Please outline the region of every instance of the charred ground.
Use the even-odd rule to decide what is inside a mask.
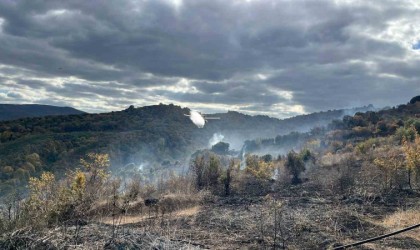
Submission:
[[[420,105],[420,101],[377,112],[358,113],[330,123],[327,127],[315,128],[308,132],[278,136],[272,139],[249,140],[240,153],[216,148],[197,151],[191,159],[186,174],[169,173],[165,176],[152,182],[139,172],[134,171],[126,177],[107,175],[113,155],[103,152],[91,153],[81,158],[79,171],[69,168],[64,178],[45,171],[41,176],[29,179],[29,193],[22,199],[23,193],[10,192],[2,211],[1,227],[4,232],[0,241],[0,247],[7,249],[47,248],[106,249],[138,248],[173,249],[230,249],[234,248],[269,249],[326,249],[386,233],[420,222],[420,164]],[[420,249],[419,229],[386,239],[364,245],[358,249]],[[185,117],[180,115],[180,126]],[[133,109],[122,112],[137,112]],[[209,136],[215,131],[206,132]]]

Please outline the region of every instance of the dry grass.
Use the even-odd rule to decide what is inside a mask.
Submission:
[[[414,225],[420,223],[420,209],[409,209],[411,210],[399,211],[398,211],[390,215],[385,218],[382,224],[386,227],[393,230],[396,230]],[[420,228],[418,228],[411,231],[404,233],[405,235],[420,241]]]

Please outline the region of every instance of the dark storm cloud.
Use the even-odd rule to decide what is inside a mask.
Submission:
[[[286,115],[372,103],[376,105],[393,105],[404,102],[420,90],[418,70],[420,66],[418,44],[420,30],[416,28],[420,20],[420,5],[412,1],[327,1],[219,0],[77,1],[7,1],[0,1],[0,98],[5,101],[55,103],[71,105],[93,111],[119,109],[131,103],[141,105],[172,102],[209,110],[209,104],[216,111],[232,106],[244,112],[255,113],[259,111],[280,117]]]

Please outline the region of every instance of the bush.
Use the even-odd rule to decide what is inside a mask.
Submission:
[[[15,213],[20,213],[16,216],[15,227],[30,225],[33,227],[40,227],[56,225],[60,223],[65,223],[76,220],[85,214],[85,213],[91,206],[93,201],[97,200],[105,182],[106,178],[107,155],[93,154],[87,155],[87,160],[84,159],[80,162],[85,163],[87,173],[79,169],[67,173],[65,178],[61,181],[57,181],[55,175],[49,172],[43,172],[39,178],[35,177],[29,178],[28,193],[28,198],[23,203],[21,210],[16,209]],[[36,158],[33,154],[31,157]]]
[[[402,179],[402,172],[404,172],[404,160],[402,154],[400,150],[396,148],[392,149],[388,148],[382,148],[379,157],[374,159],[374,164],[381,170],[382,176],[382,187],[384,190],[388,190],[396,188],[402,189],[405,184],[405,178]]]
[[[411,104],[415,104],[416,102],[420,102],[420,96],[416,96],[412,98],[409,103]]]
[[[404,153],[405,159],[405,165],[408,173],[408,184],[411,189],[412,189],[412,181],[418,181],[419,186],[420,188],[420,135],[416,133],[415,136],[414,140],[411,144],[408,140],[404,139],[403,142],[403,146],[402,148]],[[415,130],[413,126],[412,128],[414,130]]]
[[[256,155],[248,155],[246,159],[246,164],[245,173],[250,175],[258,180],[268,180],[274,177],[274,167],[273,163],[262,160]]]
[[[377,146],[377,139],[373,138],[370,138],[366,140],[357,144],[356,147],[357,152],[362,153],[360,154],[365,154],[369,152]]]
[[[216,190],[220,181],[222,173],[222,169],[221,165],[220,160],[215,154],[211,154],[206,157],[202,155],[198,155],[193,161],[190,167],[190,170],[193,176],[194,181],[197,189],[200,190],[208,188],[214,190]]]
[[[230,147],[229,143],[221,142],[218,143],[214,145],[213,145],[211,150],[217,154],[224,155],[222,154],[227,154],[229,151],[229,145]]]
[[[305,171],[305,165],[301,158],[293,150],[288,153],[286,162],[285,164],[286,168],[292,177],[291,184],[296,184],[301,183],[300,174]]]
[[[395,134],[396,137],[399,142],[401,142],[405,139],[410,140],[408,141],[413,141],[415,137],[416,133],[416,130],[411,127],[402,127],[398,128]]]

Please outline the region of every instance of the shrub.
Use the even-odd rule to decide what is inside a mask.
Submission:
[[[377,140],[374,138],[370,138],[366,140],[357,144],[356,147],[357,152],[362,153],[360,154],[365,154],[372,150],[373,148],[377,146]]]
[[[217,154],[222,154],[220,155],[227,154],[229,151],[229,145],[230,147],[229,143],[221,142],[218,143],[212,146],[212,151],[216,153]]]
[[[190,170],[193,176],[194,181],[197,189],[200,190],[205,188],[209,188],[215,190],[219,187],[218,186],[222,173],[222,169],[221,165],[220,160],[215,154],[211,154],[207,156],[207,160],[204,155],[198,155],[193,161],[191,165]]]
[[[408,183],[411,189],[412,187],[412,176],[413,174],[414,178],[420,181],[419,174],[420,176],[420,135],[416,133],[415,132],[415,137],[413,142],[411,144],[407,139],[403,139],[403,146],[402,148],[404,153],[405,159],[405,164],[407,169],[408,179]],[[414,130],[415,130],[413,126],[412,128]]]
[[[296,154],[293,150],[288,153],[286,162],[285,164],[286,168],[288,171],[292,176],[292,181],[291,179],[292,184],[296,184],[301,183],[300,175],[304,170],[305,172],[305,167],[304,163],[297,153]]]
[[[246,173],[259,180],[267,180],[271,179],[274,175],[274,167],[273,163],[262,160],[257,156],[255,155],[248,155],[246,159],[246,164],[245,173]]]
[[[381,170],[383,179],[381,183],[382,183],[383,189],[387,190],[399,187],[401,189],[404,185],[404,180],[401,181],[400,174],[404,169],[402,155],[400,149],[394,149],[384,148],[381,156],[375,159],[374,160],[374,164]]]
[[[57,181],[55,175],[49,172],[43,172],[39,178],[35,177],[29,178],[28,193],[28,199],[23,203],[23,208],[18,216],[17,226],[28,225],[39,227],[54,225],[60,223],[65,223],[70,220],[76,220],[85,214],[90,208],[93,201],[97,200],[107,177],[106,172],[108,155],[94,154],[89,154],[86,160],[82,158],[81,162],[85,165],[87,172],[77,169],[74,171],[69,171],[66,176],[62,181]]]
[[[407,127],[409,128],[403,127],[399,127],[401,128],[398,128],[395,134],[395,136],[399,142],[401,142],[405,139],[409,141],[413,141],[417,132],[416,131],[413,127]]]

